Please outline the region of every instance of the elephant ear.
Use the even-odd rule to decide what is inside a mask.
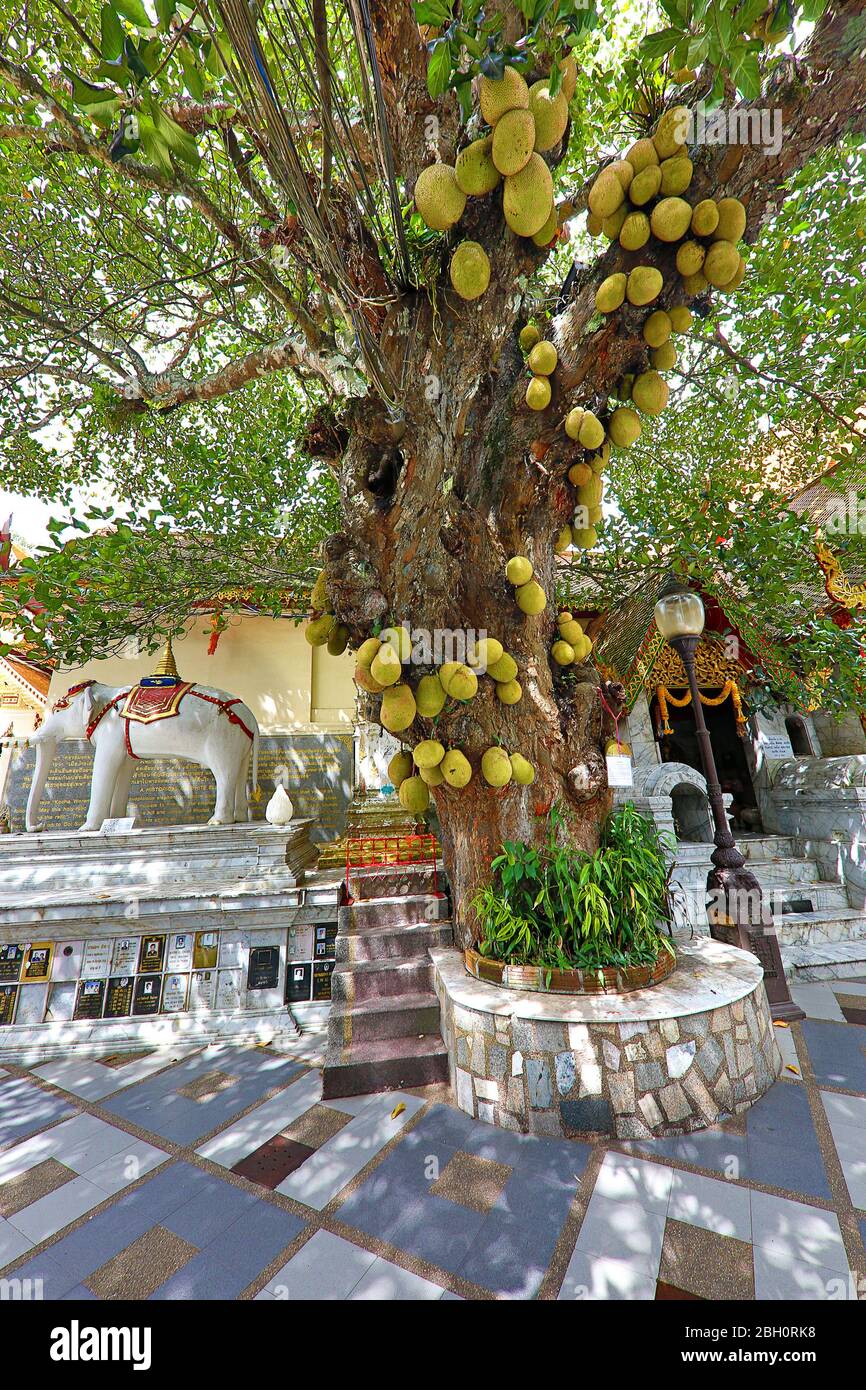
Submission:
[[[93,717],[95,701],[94,700],[94,689],[93,685],[88,685],[82,692],[82,710],[85,726],[89,725]]]

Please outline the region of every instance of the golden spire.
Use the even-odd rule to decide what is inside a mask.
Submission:
[[[169,638],[163,650],[162,654],[153,674],[156,676],[179,678],[179,674],[176,665],[172,647],[171,639]]]

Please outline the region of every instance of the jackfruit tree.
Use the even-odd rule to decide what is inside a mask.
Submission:
[[[355,653],[364,707],[406,745],[393,764],[404,806],[419,815],[435,801],[463,944],[472,936],[471,898],[504,838],[534,840],[552,803],[566,805],[576,839],[591,848],[609,804],[604,750],[623,692],[603,678],[568,593],[590,575],[602,596],[672,563],[710,588],[720,567],[743,609],[777,601],[812,564],[808,528],[778,510],[778,485],[763,482],[762,464],[810,422],[788,471],[802,482],[831,451],[862,470],[863,332],[853,308],[825,322],[820,276],[796,331],[780,332],[791,281],[779,264],[805,244],[813,265],[820,255],[861,285],[866,33],[863,0],[616,1],[392,0],[82,0],[0,0],[0,417],[6,486],[78,507],[81,531],[111,519],[87,548],[59,546],[22,578],[20,624],[68,658],[102,651],[137,624],[165,632],[191,602],[223,590],[228,565],[264,608],[287,589],[311,590],[309,640]],[[811,622],[800,666],[856,671],[856,637]],[[443,651],[449,633],[487,636],[480,650]],[[755,392],[748,409],[721,386],[733,376]],[[604,516],[603,497],[622,500],[620,529]],[[404,650],[403,623],[422,638]],[[800,613],[785,637],[804,638]]]

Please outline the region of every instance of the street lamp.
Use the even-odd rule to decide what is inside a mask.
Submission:
[[[704,607],[699,593],[685,588],[676,588],[664,593],[655,605],[654,616],[659,633],[679,653],[685,669],[692,700],[698,745],[714,827],[714,850],[711,857],[714,867],[708,875],[707,890],[713,901],[708,915],[712,934],[723,941],[735,936],[738,946],[755,954],[763,966],[765,987],[774,1020],[794,1021],[806,1017],[790,997],[771,913],[764,905],[760,885],[736,845],[726,813],[710,738],[705,719],[697,680],[695,654],[705,623]]]

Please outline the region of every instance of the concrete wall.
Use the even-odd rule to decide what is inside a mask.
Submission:
[[[839,721],[832,716],[818,712],[813,713],[812,720],[820,740],[822,752],[825,757],[849,756],[866,753],[866,737],[858,715],[853,711],[847,711]]]

